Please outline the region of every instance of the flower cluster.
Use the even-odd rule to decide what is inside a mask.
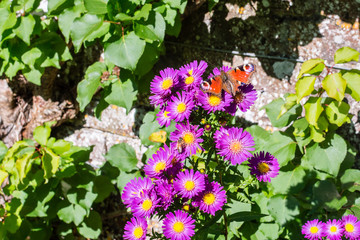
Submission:
[[[312,220],[305,223],[302,227],[302,233],[306,239],[316,240],[325,237],[330,240],[341,240],[343,236],[347,239],[355,240],[360,238],[360,221],[353,215],[347,215],[343,216],[341,220],[330,219],[325,223],[317,219]]]
[[[227,120],[234,116],[238,108],[242,112],[247,111],[257,98],[256,92],[251,84],[240,85],[234,94],[221,90],[221,94],[203,90],[200,85],[205,82],[202,77],[207,67],[207,63],[203,61],[194,61],[185,65],[178,70],[169,68],[160,71],[160,75],[154,78],[150,87],[151,92],[150,103],[158,108],[157,121],[161,127],[169,127],[174,120],[176,129],[170,133],[169,140],[149,158],[143,169],[146,176],[142,178],[136,178],[127,183],[123,190],[122,199],[125,205],[132,210],[133,217],[126,225],[124,239],[145,239],[147,225],[145,219],[157,215],[162,221],[163,234],[167,239],[184,240],[190,239],[195,233],[195,223],[199,214],[209,214],[214,216],[227,202],[227,195],[221,179],[208,168],[201,168],[195,163],[200,157],[204,161],[217,161],[226,168],[229,164],[236,165],[248,161],[251,174],[255,175],[259,181],[269,181],[278,174],[279,166],[276,158],[270,154],[262,152],[253,154],[255,143],[251,134],[242,128],[226,126]],[[215,68],[208,78],[221,76],[232,69],[224,66],[220,69]],[[215,153],[215,159],[211,160],[211,155]],[[204,157],[208,153],[210,157]],[[220,120],[221,116],[224,120]]]

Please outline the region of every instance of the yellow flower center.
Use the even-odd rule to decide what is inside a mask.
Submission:
[[[164,115],[165,118],[169,118],[169,114],[168,116],[169,112],[168,111],[164,111],[163,115]]]
[[[262,173],[267,173],[270,169],[269,165],[267,163],[263,162],[262,162],[258,164],[258,170]]]
[[[155,166],[155,172],[158,173],[163,170],[165,169],[166,165],[164,162],[158,162]]]
[[[177,110],[178,113],[183,113],[186,109],[186,104],[182,102],[179,104],[178,103]]]
[[[179,221],[178,221],[176,222],[175,222],[173,226],[173,230],[178,233],[179,233],[183,232],[185,227],[184,225],[185,224]]]
[[[208,97],[208,103],[212,106],[218,106],[221,102],[221,98],[217,96],[213,95],[212,95]]]
[[[185,144],[189,145],[193,143],[195,139],[194,135],[190,132],[188,132],[183,135],[183,139],[185,143]]]
[[[142,205],[143,210],[148,211],[152,206],[152,201],[149,199],[148,199],[144,201]]]
[[[136,227],[133,232],[134,237],[138,239],[140,239],[143,235],[144,232],[143,231],[142,227],[138,226],[140,227]]]
[[[317,233],[319,229],[317,228],[319,227],[314,226],[310,228],[310,232],[313,234]]]
[[[234,154],[238,153],[242,150],[242,146],[240,142],[238,141],[234,141],[230,144],[230,148],[231,152],[236,153]]]
[[[348,232],[352,233],[354,231],[354,227],[351,223],[347,223],[345,226],[345,230]]]
[[[331,226],[330,229],[331,232],[336,232],[337,231],[337,227],[335,226]]]
[[[186,181],[185,185],[184,186],[187,191],[190,191],[194,189],[195,188],[195,184],[194,181]]]
[[[186,77],[185,82],[187,85],[192,84],[194,81],[194,77],[190,75],[191,76]]]
[[[170,78],[166,79],[162,82],[162,89],[165,90],[169,89],[171,86],[172,88],[173,82],[174,81]]]
[[[189,211],[189,205],[184,205],[183,208],[183,210],[188,211]]]
[[[214,194],[212,193],[206,193],[203,197],[203,199],[204,203],[208,205],[212,205],[215,201],[215,199],[216,199]]]

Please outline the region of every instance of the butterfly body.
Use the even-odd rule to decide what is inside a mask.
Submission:
[[[227,92],[233,96],[235,96],[239,86],[243,84],[249,84],[249,79],[252,74],[255,70],[255,66],[252,64],[245,64],[230,70],[226,72],[221,70],[221,74],[213,77],[207,81],[203,81],[200,86],[203,92],[207,92],[220,97],[223,90]]]
[[[181,136],[176,143],[176,147],[179,153],[181,154],[184,150],[186,146],[185,142]]]

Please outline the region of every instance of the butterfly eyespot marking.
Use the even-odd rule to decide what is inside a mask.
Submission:
[[[202,90],[206,90],[205,91],[210,89],[210,83],[205,81],[203,81],[200,86],[202,89]]]

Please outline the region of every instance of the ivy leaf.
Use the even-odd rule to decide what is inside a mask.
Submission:
[[[148,145],[152,145],[153,144],[149,139],[150,135],[154,132],[156,132],[160,130],[160,126],[156,120],[156,116],[155,112],[148,112],[145,116],[143,120],[143,124],[140,127],[139,134],[142,144]]]
[[[304,97],[310,95],[310,93],[314,90],[314,86],[316,78],[317,77],[311,76],[304,76],[300,78],[297,80],[295,87],[297,99],[297,103],[300,103],[300,100]]]
[[[102,226],[102,220],[98,212],[92,210],[89,216],[85,218],[83,222],[77,228],[77,229],[82,236],[86,238],[93,239],[97,239],[99,236],[101,232]]]
[[[131,146],[126,143],[119,143],[121,144],[116,144],[112,146],[105,156],[105,159],[110,162],[113,166],[118,168],[122,171],[126,172],[135,169],[138,162],[135,151]]]
[[[173,8],[179,9],[181,14],[184,13],[185,7],[186,9],[187,1],[185,0],[163,0],[163,2],[169,5]]]
[[[269,213],[273,216],[277,223],[281,226],[285,225],[287,222],[292,220],[300,214],[299,207],[299,203],[297,199],[291,195],[276,195],[271,197],[268,203],[268,205]]]
[[[0,169],[0,186],[8,176],[9,174],[7,172]]]
[[[302,159],[302,162],[306,161],[303,165],[310,164],[308,166],[321,171],[326,172],[334,176],[337,176],[341,164],[345,158],[347,151],[347,147],[346,143],[343,138],[336,134],[334,134],[333,137],[325,142],[320,143],[316,143],[308,147],[306,153]]]
[[[114,187],[110,180],[107,176],[99,175],[101,176],[97,176],[94,181],[94,191],[97,195],[97,198],[93,201],[97,202],[101,202],[110,195],[110,194],[114,189]]]
[[[48,149],[45,149],[41,158],[42,162],[42,166],[44,171],[44,175],[45,179],[49,179],[50,178],[55,174],[58,169],[60,162],[60,157],[47,148]]]
[[[71,146],[70,142],[68,142],[62,139],[58,140],[51,146],[51,148],[56,154],[61,154],[70,150]]]
[[[45,126],[40,126],[36,127],[33,133],[33,136],[35,140],[36,141],[41,145],[45,146],[47,143],[49,136],[50,138],[51,129],[49,125],[43,125]]]
[[[360,178],[360,170],[356,169],[347,169],[344,173],[342,177],[340,179],[342,185],[342,189],[346,189],[351,192],[358,191],[360,191],[360,182],[358,181]]]
[[[137,36],[136,36],[134,32],[130,32],[129,34],[117,41],[110,44],[105,47],[105,58],[117,65],[123,68],[131,70],[135,70],[138,62],[144,51],[146,43]]]
[[[106,69],[105,63],[101,62],[97,62],[92,65],[86,70],[85,79],[84,79],[78,84],[77,89],[77,97],[76,99],[79,103],[80,111],[84,111],[85,107],[89,104],[98,87],[100,86],[100,82],[102,74]]]
[[[70,8],[74,3],[74,1],[72,0],[48,0],[48,14],[59,14],[63,9]]]
[[[274,192],[275,194],[279,193],[286,194],[293,193],[297,193],[301,191],[304,187],[306,183],[304,180],[306,173],[303,167],[299,166],[293,169],[294,170],[283,172],[285,171],[280,171],[278,176],[272,179],[270,185],[274,188]]]
[[[7,146],[0,140],[0,161],[1,163],[6,154],[8,150]]]
[[[108,0],[84,0],[84,4],[87,11],[91,14],[103,14],[107,13],[107,4]]]
[[[321,98],[315,97],[310,97],[304,106],[305,110],[305,117],[309,124],[314,125],[312,126],[318,127],[318,123],[317,122],[320,116],[320,115],[324,109],[321,105]]]
[[[145,4],[141,9],[140,11],[135,12],[134,17],[133,19],[136,20],[140,20],[142,18],[146,21],[148,18],[150,12],[152,8],[152,4]]]
[[[124,82],[122,82],[119,80],[114,83],[112,83],[111,87],[111,91],[109,95],[104,98],[107,103],[116,105],[120,107],[124,107],[126,109],[126,113],[128,114],[132,107],[133,101],[134,101],[136,97],[137,91],[134,90],[131,79]]]
[[[346,122],[350,123],[350,119],[348,115],[350,108],[350,107],[347,103],[342,101],[340,102],[334,101],[330,101],[332,102],[327,105],[326,106],[325,111],[327,118],[331,124],[332,123],[335,124],[340,127],[341,126]]]
[[[101,27],[103,23],[103,18],[97,15],[88,14],[84,14],[81,18],[75,20],[71,26],[70,35],[72,39],[76,53],[79,52],[81,46],[88,36]]]
[[[149,14],[147,21],[136,21],[134,30],[137,36],[150,42],[154,41],[158,41],[162,42],[164,38],[166,25],[164,19],[160,13],[153,11]]]
[[[35,24],[35,20],[33,16],[32,15],[28,15],[24,17],[22,15],[21,20],[21,22],[19,26],[14,31],[18,37],[22,39],[27,45],[30,45],[30,37],[33,31]]]
[[[325,66],[324,64],[324,60],[322,59],[311,59],[306,61],[302,64],[302,65],[301,69],[297,78],[299,79],[300,78],[306,73],[318,73],[319,71],[321,72]]]
[[[2,33],[6,30],[11,28],[14,27],[17,21],[16,12],[12,12],[8,10],[8,9],[4,7],[3,9],[1,6],[0,11],[0,23],[1,21],[0,28],[0,40],[2,40]]]
[[[266,146],[268,146],[269,138],[270,140],[271,133],[262,128],[257,125],[253,125],[253,126],[246,128],[245,130],[251,134],[251,136],[253,136],[255,143],[254,149],[261,149]]]
[[[285,102],[281,107],[280,112],[277,118],[278,119],[292,108],[296,103],[296,95],[294,94],[290,94],[285,98]]]
[[[322,82],[322,85],[323,87],[326,91],[329,96],[337,100],[338,101],[342,101],[342,100],[344,97],[346,86],[346,80],[342,77],[341,73],[334,73],[326,76]]]
[[[348,71],[343,71],[341,72],[342,76],[346,81],[347,85],[347,89],[349,93],[356,101],[360,101],[360,71],[358,70],[352,70]]]
[[[359,57],[360,53],[354,49],[353,49],[349,47],[342,47],[336,51],[334,57],[334,61],[336,64],[341,63],[345,63],[353,61],[359,61]]]
[[[27,174],[30,170],[34,159],[32,158],[34,153],[34,150],[32,149],[24,149],[23,151],[27,150],[17,158],[15,165],[18,175],[19,180],[22,184],[23,183],[23,179],[25,178]]]
[[[154,44],[146,43],[146,45],[143,53],[139,60],[139,61],[136,67],[135,72],[138,75],[143,76],[151,70],[156,62],[158,61],[159,57],[158,47],[154,46]],[[137,85],[141,85],[139,86],[146,85],[147,84],[141,83]],[[149,82],[147,87],[149,87]],[[138,89],[140,92],[139,88]]]

